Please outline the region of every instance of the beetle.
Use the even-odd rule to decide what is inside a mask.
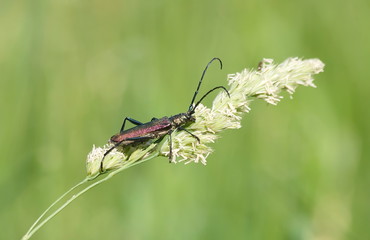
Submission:
[[[215,90],[220,89],[224,90],[230,98],[230,94],[224,86],[218,86],[213,88],[206,93],[194,104],[195,99],[202,83],[204,76],[210,64],[216,60],[220,63],[220,69],[222,69],[222,61],[218,58],[213,58],[206,66],[202,73],[201,77],[188,109],[187,112],[181,113],[168,117],[167,116],[160,118],[152,118],[150,122],[143,123],[137,120],[127,117],[126,116],[119,132],[111,137],[109,141],[110,143],[114,144],[111,148],[106,151],[101,161],[100,168],[101,172],[103,172],[103,162],[105,157],[114,149],[120,146],[125,146],[143,143],[153,139],[158,139],[167,135],[169,136],[169,149],[170,147],[169,156],[170,162],[172,162],[172,140],[171,135],[173,131],[178,130],[185,131],[200,142],[199,138],[184,127],[196,121],[193,115],[196,109],[205,97]],[[125,125],[127,121],[128,121],[137,126],[125,130]]]

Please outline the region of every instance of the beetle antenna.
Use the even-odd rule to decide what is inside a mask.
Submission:
[[[199,101],[195,104],[194,108],[193,108],[190,110],[189,111],[191,114],[194,113],[195,110],[204,98],[212,92],[218,89],[223,89],[225,91],[229,98],[230,98],[230,95],[226,88],[222,86],[218,86],[210,90],[205,94],[203,95]]]
[[[196,108],[194,107],[193,109],[193,104],[200,88],[202,81],[207,70],[209,66],[214,60],[218,60],[220,64],[220,69],[222,69],[222,61],[218,58],[215,57],[208,63],[202,73],[201,78],[199,82],[196,90],[193,96],[191,103],[189,107],[189,111],[192,111]],[[207,95],[214,90],[221,87],[218,87],[211,90],[203,96],[201,100]],[[199,100],[198,103],[197,102],[196,107],[200,102]]]

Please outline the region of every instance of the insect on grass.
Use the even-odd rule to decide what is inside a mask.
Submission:
[[[186,164],[192,162],[206,164],[206,158],[213,150],[208,145],[214,142],[220,132],[229,129],[241,129],[241,120],[244,114],[251,110],[250,105],[253,100],[263,100],[272,105],[278,104],[283,97],[280,92],[286,91],[289,95],[293,94],[298,86],[308,86],[315,87],[313,76],[323,71],[325,64],[318,59],[311,59],[289,58],[279,64],[275,64],[272,59],[264,59],[259,65],[257,70],[244,69],[243,71],[228,75],[228,92],[223,86],[216,87],[207,92],[199,101],[195,101],[205,72],[212,61],[217,60],[222,64],[218,58],[214,58],[206,67],[199,82],[187,112],[159,119],[153,119],[149,122],[143,124],[131,118],[125,118],[119,133],[112,137],[109,144],[99,147],[94,146],[92,151],[88,154],[86,162],[87,174],[86,178],[66,192],[47,208],[29,229],[21,240],[27,240],[68,205],[84,193],[110,179],[117,174],[129,168],[160,156],[169,156],[171,162],[182,161]],[[214,100],[211,108],[202,105],[201,101],[211,92],[221,88],[225,91],[218,94]],[[132,122],[137,126],[124,131],[126,121]],[[98,179],[103,172],[102,165],[105,156],[104,171],[111,171],[103,177]],[[92,183],[78,190],[78,188],[89,181]],[[168,135],[168,144],[161,139]],[[135,144],[141,144],[145,143],[144,147],[136,147]],[[124,148],[117,151],[112,151],[119,146]],[[62,203],[56,210],[50,211],[54,207]],[[184,134],[174,130],[183,130]],[[196,141],[201,142],[194,145]],[[68,194],[72,195],[67,198]]]
[[[114,149],[120,146],[123,147],[130,145],[143,143],[149,140],[162,138],[167,135],[169,136],[169,155],[167,155],[172,163],[172,140],[171,135],[173,131],[178,130],[185,131],[200,142],[200,139],[195,135],[186,129],[186,126],[196,121],[193,115],[196,109],[205,97],[209,95],[212,92],[218,89],[223,89],[230,98],[230,95],[224,86],[217,86],[207,92],[194,104],[196,98],[206,71],[211,63],[216,60],[220,63],[220,67],[222,70],[222,61],[218,58],[213,58],[206,66],[203,71],[197,87],[190,104],[187,112],[181,113],[168,117],[167,116],[160,118],[152,118],[148,123],[143,123],[137,120],[127,117],[124,120],[119,133],[113,135],[110,139],[110,143],[115,144],[105,152],[100,165],[100,171],[103,172],[103,166],[104,158]],[[137,126],[126,130],[125,129],[126,120]]]

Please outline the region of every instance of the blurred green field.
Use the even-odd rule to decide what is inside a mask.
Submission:
[[[293,99],[286,98],[276,107],[257,101],[253,104],[251,113],[245,116],[242,129],[227,132],[213,145],[215,152],[209,156],[207,166],[198,165],[168,164],[168,159],[158,158],[125,171],[106,183],[90,191],[72,204],[35,234],[33,239],[128,239],[132,240],[153,239],[169,240],[208,239],[370,239],[370,117],[369,104],[370,72],[370,2],[365,0],[341,1],[133,1],[15,1],[1,0],[0,5],[0,81],[1,131],[0,220],[1,228],[0,239],[19,239],[47,206],[71,186],[84,178],[86,156],[93,144],[104,145],[109,137],[118,131],[124,117],[128,116],[142,121],[186,111],[204,66],[213,57],[221,57],[225,69],[210,68],[202,87],[203,92],[213,86],[225,84],[227,74],[254,67],[263,58],[274,58],[278,63],[289,57],[320,58],[326,65],[325,72],[315,76],[318,89],[299,87]]]

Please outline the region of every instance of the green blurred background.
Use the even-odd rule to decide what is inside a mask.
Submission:
[[[63,211],[35,235],[34,239],[290,239],[370,239],[370,162],[369,66],[370,50],[370,2],[365,0],[339,1],[255,1],[167,1],[163,0],[89,1],[85,0],[21,1],[1,0],[0,5],[0,68],[1,142],[0,209],[1,239],[19,239],[47,206],[71,186],[84,178],[86,156],[93,144],[104,145],[109,137],[118,131],[124,117],[129,116],[142,121],[186,111],[205,64],[213,57],[220,57],[225,64],[222,72],[213,65],[207,74],[202,91],[225,83],[227,74],[253,67],[263,58],[274,58],[278,63],[289,57],[320,58],[326,65],[325,72],[315,76],[318,89],[299,87],[292,101],[287,97],[276,107],[258,101],[253,103],[251,113],[244,116],[242,129],[225,132],[214,145],[215,152],[209,156],[207,166],[198,165],[168,164],[168,159],[158,158],[123,172],[104,184],[88,192]]]

